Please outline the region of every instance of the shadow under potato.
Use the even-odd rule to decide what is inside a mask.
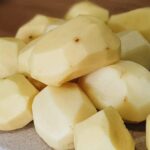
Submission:
[[[128,129],[134,131],[143,132],[144,131],[145,133],[145,125],[146,127],[145,122],[141,122],[143,123],[134,124],[130,123],[126,123],[126,125]]]

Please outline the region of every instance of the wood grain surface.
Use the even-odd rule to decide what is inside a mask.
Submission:
[[[0,0],[0,36],[11,36],[15,34],[18,27],[20,26],[33,16],[38,13],[46,14],[47,15],[59,17],[63,17],[65,13],[71,5],[80,0]],[[111,13],[117,13],[137,8],[141,7],[150,6],[150,0],[90,0],[100,5],[109,9]]]
[[[36,14],[39,13],[57,17],[63,17],[65,13],[71,5],[80,0],[0,0],[0,36],[11,36],[15,35],[16,32],[19,26],[20,26],[27,21]],[[93,1],[110,10],[111,14],[116,13],[122,12],[141,7],[146,7],[150,6],[150,0],[93,0]],[[145,123],[140,123],[142,124],[134,125],[130,124],[127,125],[134,137],[136,142],[136,149],[139,150],[146,150],[145,143]],[[22,133],[23,131],[22,130],[18,133]],[[4,135],[6,138],[7,139],[7,135]],[[16,150],[20,150],[19,148],[17,149],[13,149]],[[31,150],[31,147],[30,149],[27,150]],[[31,128],[32,130],[32,125]],[[1,139],[0,142],[1,144]]]

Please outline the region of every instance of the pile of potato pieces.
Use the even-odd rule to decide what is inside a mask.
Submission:
[[[28,124],[33,119],[36,131],[43,140],[51,147],[57,150],[67,150],[75,148],[77,150],[135,150],[135,144],[134,140],[125,126],[123,122],[137,123],[144,122],[147,118],[146,129],[146,140],[147,148],[150,150],[150,71],[150,11],[150,7],[142,8],[119,14],[110,16],[108,10],[88,1],[84,1],[73,5],[69,10],[63,19],[55,18],[42,15],[37,15],[18,30],[15,38],[0,38],[0,130],[5,131],[9,131],[22,128]]]

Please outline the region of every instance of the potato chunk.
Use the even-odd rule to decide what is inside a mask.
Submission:
[[[89,15],[97,17],[102,20],[104,21],[108,21],[109,16],[109,12],[108,10],[97,5],[91,2],[87,1],[83,1],[81,2],[75,3],[69,10],[66,15],[65,18],[67,19],[71,19],[76,17],[80,15]]]
[[[121,41],[121,59],[126,60],[130,60],[138,63],[142,65],[148,69],[150,69],[150,45],[149,43],[139,32],[135,31],[129,31],[124,33],[122,33],[122,32],[118,34],[119,37]]]
[[[127,12],[119,14],[113,15],[111,17],[109,21],[109,26],[111,27],[114,32],[118,32],[126,30],[136,30],[142,33],[149,42],[150,40],[150,7],[146,7],[148,8],[141,8]]]
[[[39,14],[39,15],[34,16],[31,20],[19,28],[17,32],[16,37],[22,40],[27,43],[42,35],[43,34],[56,28],[65,21],[62,20],[57,18],[54,18],[42,15]]]
[[[78,150],[133,150],[135,149],[135,145],[133,140],[129,132],[126,128],[120,116],[116,110],[110,107],[111,108],[107,108],[99,112],[86,120],[82,122],[77,124],[75,127],[75,149]]]
[[[66,150],[74,148],[73,143],[73,129],[75,124],[83,120],[96,113],[96,109],[95,108],[89,100],[88,98],[75,83],[68,83],[60,87],[55,87],[49,86],[47,87],[36,96],[33,105],[33,117],[36,130],[39,135],[47,144],[56,149]]]
[[[15,75],[5,79],[0,79],[0,130],[5,131],[18,129],[23,127],[32,121],[32,113],[31,109],[32,105],[32,101],[34,97],[38,92],[30,82],[22,75],[16,74],[18,75]]]
[[[0,38],[0,78],[4,78],[12,75],[16,73],[17,73],[17,68],[18,68],[17,64],[18,60],[18,54],[20,49],[22,49],[25,45],[25,43],[20,40],[13,38]]]
[[[145,120],[147,116],[150,112],[150,75],[149,71],[142,66],[136,63],[128,61],[122,61],[118,63],[98,70],[80,79],[80,84],[81,86],[95,104],[98,109],[100,109],[104,108],[108,106],[112,106],[117,109],[120,113],[124,120],[131,122],[141,122]]]
[[[38,80],[43,83],[49,85],[59,86],[66,82],[84,75],[100,67],[108,65],[113,63],[119,60],[120,56],[120,41],[118,37],[106,26],[104,22],[94,17],[88,16],[80,16],[74,19],[73,19],[62,25],[56,29],[42,36],[34,48],[31,55],[30,60],[30,67],[31,75],[34,79]]]

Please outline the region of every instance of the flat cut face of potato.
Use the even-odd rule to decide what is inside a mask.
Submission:
[[[18,60],[18,71],[23,74],[27,76],[30,76],[30,57],[33,50],[35,46],[39,39],[39,38],[36,39],[27,44],[24,48],[19,51]]]
[[[39,14],[35,16],[31,19],[31,20],[19,28],[16,34],[16,37],[24,41],[24,42],[28,43],[33,40],[47,32],[52,30],[56,28],[65,21],[62,20],[62,19],[55,18],[46,16]]]
[[[18,63],[17,65],[18,60],[18,56],[19,52],[25,45],[25,43],[18,39],[14,38],[0,38],[0,78],[4,78],[12,75],[16,73],[17,73]]]
[[[80,15],[89,15],[97,17],[102,20],[106,22],[107,21],[108,21],[109,16],[109,12],[108,10],[97,5],[91,2],[87,1],[83,1],[81,2],[75,3],[68,11],[66,15],[65,16],[66,19],[71,19],[76,17]]]
[[[150,45],[148,41],[137,31],[126,31],[128,32],[119,33],[118,35],[121,41],[121,59],[125,60],[129,60],[133,61],[142,65],[148,69],[150,69]]]
[[[82,122],[77,124],[75,127],[75,136],[74,140],[75,144],[75,149],[78,150],[133,150],[135,149],[135,145],[133,139],[130,134],[128,130],[126,128],[120,116],[116,110],[113,108],[109,107],[99,112]]]
[[[16,74],[18,75],[15,75],[5,79],[0,79],[0,130],[5,131],[13,130],[21,128],[28,124],[28,123],[32,121],[32,109],[31,111],[32,106],[32,102],[34,97],[38,92],[30,82],[22,75]]]
[[[35,97],[34,102],[32,107],[33,109],[33,117],[36,130],[40,137],[50,146],[56,149],[66,150],[68,149],[72,149],[74,148],[73,139],[73,129],[75,124],[83,120],[96,113],[96,109],[95,108],[88,98],[75,83],[68,83],[60,87],[58,87],[48,86]]]
[[[114,32],[120,32],[126,30],[136,30],[142,33],[146,39],[150,42],[150,7],[145,7],[147,8],[141,8],[120,14],[112,15],[109,21],[109,23],[108,23],[111,28]]]
[[[50,85],[59,86],[66,82],[84,75],[100,67],[108,65],[114,63],[120,59],[120,41],[118,37],[106,26],[104,22],[94,17],[88,16],[80,16],[75,18],[62,25],[56,29],[48,33],[41,37],[37,44],[32,52],[30,59],[30,67],[32,79],[33,78],[45,84]]]
[[[117,109],[120,113],[124,120],[131,122],[141,122],[145,120],[147,116],[150,112],[150,103],[149,99],[150,95],[149,89],[150,91],[150,75],[149,71],[142,66],[136,63],[128,61],[122,61],[120,62],[115,64],[98,70],[80,79],[79,83],[80,85],[94,103],[97,108],[100,109],[104,108],[108,106],[112,106]]]

